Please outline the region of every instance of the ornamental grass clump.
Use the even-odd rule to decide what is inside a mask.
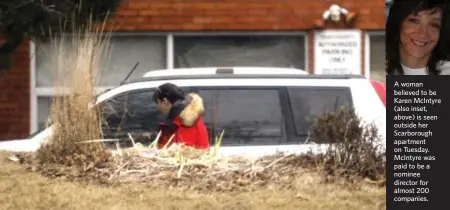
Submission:
[[[54,66],[55,71],[53,75],[54,83],[54,88],[59,96],[52,98],[52,105],[50,111],[50,121],[48,125],[53,127],[53,135],[41,147],[37,152],[37,157],[40,162],[44,164],[51,163],[58,164],[62,164],[70,166],[74,165],[88,167],[96,166],[106,162],[109,157],[102,142],[96,142],[81,144],[77,142],[102,138],[101,123],[101,112],[94,106],[90,106],[95,101],[95,87],[98,82],[98,74],[100,70],[99,64],[107,49],[109,41],[108,36],[102,35],[101,28],[93,31],[91,26],[87,30],[81,31],[77,31],[69,36],[63,36],[53,40],[52,45],[52,50],[49,52],[52,59],[50,66]]]

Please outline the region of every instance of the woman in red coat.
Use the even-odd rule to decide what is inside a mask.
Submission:
[[[209,139],[207,129],[203,121],[204,107],[202,98],[196,93],[185,94],[183,90],[177,86],[171,83],[166,83],[158,87],[153,96],[153,100],[157,103],[159,110],[164,114],[166,114],[166,119],[161,123],[159,128],[162,133],[158,141],[158,145],[161,149],[168,141],[174,135],[170,143],[181,143],[199,149],[209,149]]]

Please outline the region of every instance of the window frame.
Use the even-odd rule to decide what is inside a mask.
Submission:
[[[173,69],[175,65],[174,54],[175,56],[174,49],[175,49],[174,42],[174,37],[193,36],[287,36],[302,37],[304,40],[304,49],[305,67],[303,70],[309,72],[309,37],[308,32],[304,31],[290,32],[262,31],[256,32],[234,32],[231,31],[227,32],[168,32],[115,32],[110,34],[113,36],[140,36],[157,37],[166,36],[166,69]],[[67,89],[62,91],[62,93],[56,93],[55,88],[49,87],[37,87],[36,84],[36,46],[33,41],[29,41],[30,49],[30,116],[30,127],[29,134],[33,133],[38,130],[38,97],[51,97],[58,94],[67,94],[71,91]],[[114,88],[111,86],[101,86],[99,87],[95,87],[95,92],[100,93],[108,89]]]
[[[274,87],[266,86],[192,86],[188,89],[197,91],[201,94],[201,90],[275,90],[278,92],[278,96],[280,104],[279,103],[281,113],[284,123],[284,129],[283,127],[280,129],[281,133],[280,140],[278,143],[268,144],[248,144],[250,145],[232,144],[226,145],[226,147],[241,146],[263,146],[278,145],[288,143],[288,137],[290,136],[289,133],[293,132],[287,129],[290,127],[288,117],[285,116],[285,113],[288,113],[286,103],[288,101],[283,101],[284,99],[282,95],[284,87],[280,86],[272,86]],[[207,133],[209,134],[211,140],[210,143],[215,144],[214,140],[215,136],[219,136],[221,133],[215,133],[214,129]]]
[[[370,53],[371,45],[371,36],[382,36],[386,37],[386,35],[385,31],[375,30],[377,31],[367,31],[365,32],[364,47],[364,69],[365,75],[364,75],[367,79],[371,79],[371,69],[370,65],[371,61],[370,59],[371,51]]]

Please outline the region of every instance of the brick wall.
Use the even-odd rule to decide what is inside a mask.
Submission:
[[[0,76],[0,140],[7,139],[22,138],[28,136],[30,129],[30,71],[29,48],[28,42],[24,42],[11,56],[11,68],[7,70],[6,74]]]
[[[128,31],[132,30],[145,31],[171,31],[190,30],[201,31],[205,30],[210,31],[237,30],[235,31],[272,30],[302,30],[312,28],[316,19],[321,17],[323,12],[328,9],[331,4],[336,3],[352,12],[353,10],[359,14],[355,27],[363,29],[383,29],[385,26],[385,0],[219,0],[191,0],[187,1],[181,0],[125,0],[112,22],[108,28],[120,31]]]
[[[313,55],[313,34],[310,29],[314,27],[314,21],[321,18],[322,14],[331,4],[336,3],[352,12],[357,12],[358,16],[354,27],[366,30],[382,30],[385,26],[385,0],[380,0],[124,0],[123,4],[107,26],[107,30],[120,31],[244,31],[273,31],[277,30],[288,31],[308,31],[309,53]],[[12,67],[7,74],[0,77],[0,140],[25,137],[29,134],[30,124],[30,71],[29,48],[28,42],[24,42],[20,48],[12,56]],[[310,56],[309,69],[313,69],[313,56]]]

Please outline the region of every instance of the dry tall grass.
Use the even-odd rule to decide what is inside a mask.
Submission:
[[[54,134],[50,140],[37,151],[38,159],[43,163],[56,163],[68,165],[76,165],[83,166],[92,165],[97,165],[107,161],[108,156],[102,143],[79,144],[78,142],[86,140],[98,139],[102,138],[101,131],[101,121],[100,110],[95,107],[92,108],[88,105],[93,103],[95,98],[95,87],[98,83],[98,76],[100,62],[106,54],[109,44],[109,36],[102,33],[102,28],[98,28],[93,32],[91,26],[87,30],[77,31],[70,36],[64,36],[54,40],[53,45],[53,51],[51,52],[52,62],[55,66],[54,78],[55,80],[54,84],[57,91],[65,95],[64,97],[54,97],[50,113],[51,123],[54,128]],[[66,47],[69,42],[71,47]]]

